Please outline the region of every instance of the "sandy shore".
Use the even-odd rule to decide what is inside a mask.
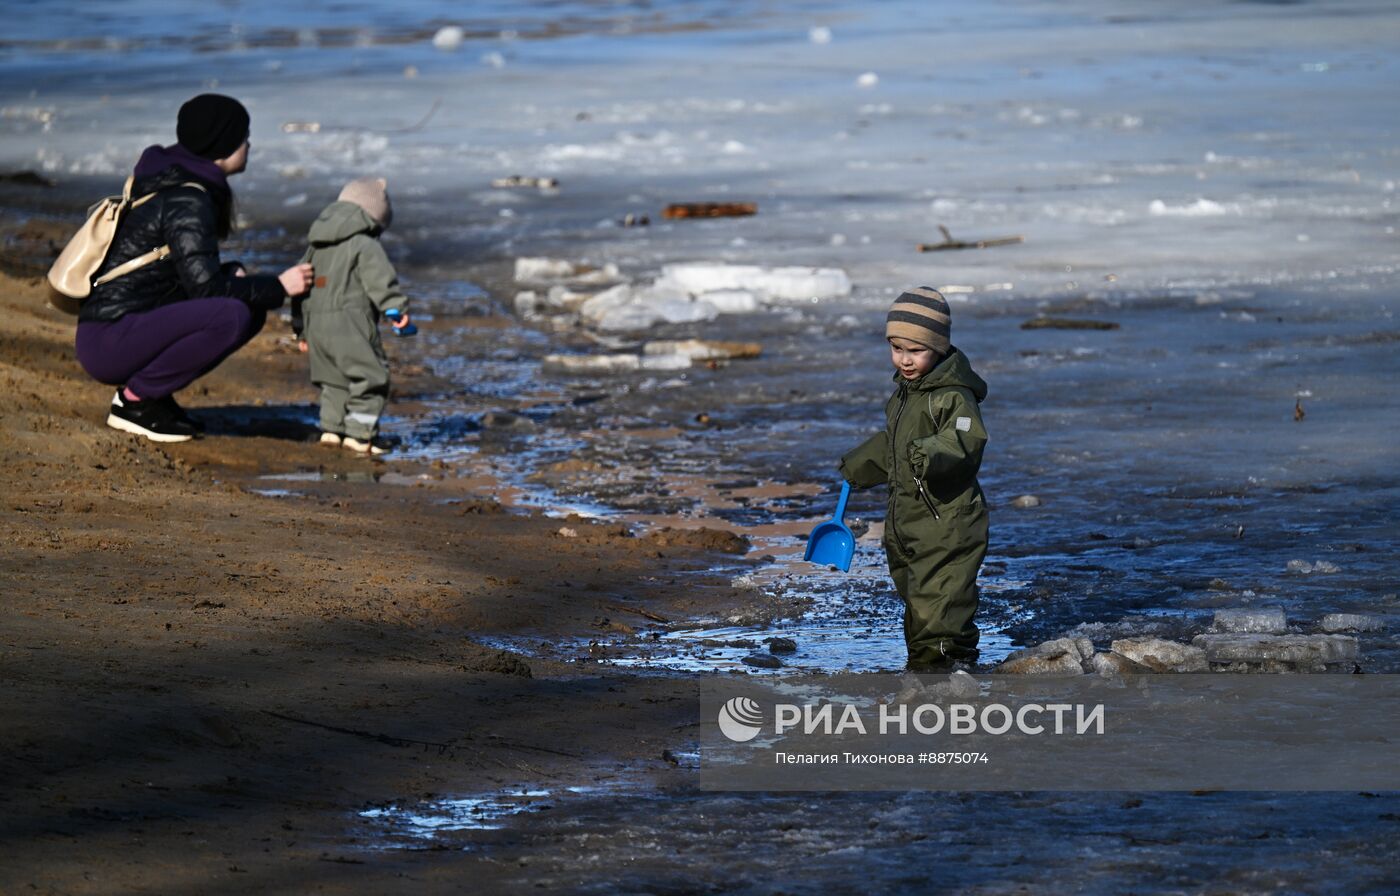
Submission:
[[[102,425],[111,389],[86,379],[72,356],[73,321],[47,309],[33,260],[62,226],[6,217],[0,293],[0,376],[5,396],[0,438],[7,471],[0,481],[0,572],[7,601],[0,630],[0,892],[381,891],[409,886],[458,891],[466,874],[481,887],[499,879],[500,866],[476,854],[372,849],[355,814],[369,806],[496,789],[524,781],[579,785],[629,769],[663,788],[680,775],[663,755],[696,720],[693,696],[683,677],[630,675],[597,663],[530,658],[488,647],[493,634],[566,640],[656,615],[676,620],[753,600],[703,571],[706,538],[631,537],[620,528],[570,521],[578,537],[560,537],[560,520],[501,508],[487,487],[466,484],[449,470],[405,462],[374,463],[308,443],[309,429],[266,410],[314,400],[300,357],[277,320],[232,360],[181,395],[217,434],[183,445],[157,446]],[[317,469],[346,475],[296,484],[301,497],[280,499],[250,492],[260,474]],[[401,395],[429,387],[409,374],[399,379]]]

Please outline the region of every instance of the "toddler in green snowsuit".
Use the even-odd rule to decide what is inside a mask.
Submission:
[[[379,420],[389,395],[390,375],[378,328],[379,315],[396,308],[402,314],[392,323],[396,329],[409,325],[408,300],[399,287],[396,273],[377,237],[391,224],[392,210],[384,178],[362,178],[347,183],[337,200],[324,209],[309,230],[309,246],[302,260],[313,264],[316,274],[312,290],[293,312],[294,326],[301,317],[300,329],[309,347],[311,380],[320,388],[320,416],[321,442],[368,454],[382,454],[385,450],[375,442]]]
[[[904,629],[910,669],[944,667],[956,660],[973,661],[977,657],[978,631],[973,621],[978,604],[977,575],[988,546],[988,513],[977,475],[987,438],[978,407],[987,394],[986,382],[973,371],[967,357],[950,343],[950,307],[933,288],[920,287],[901,294],[887,315],[886,334],[896,372],[896,389],[886,406],[887,427],[841,459],[840,473],[856,489],[888,483],[890,492],[883,540],[896,589],[905,602]]]

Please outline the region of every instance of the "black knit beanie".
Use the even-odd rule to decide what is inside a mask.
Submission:
[[[226,158],[236,152],[249,135],[250,118],[246,109],[237,99],[217,94],[201,94],[188,101],[179,109],[177,127],[178,142],[195,155],[211,160]]]

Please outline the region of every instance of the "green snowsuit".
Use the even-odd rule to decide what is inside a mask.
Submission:
[[[922,377],[909,382],[896,373],[897,389],[886,405],[887,427],[841,459],[840,473],[853,487],[866,488],[888,482],[890,490],[884,540],[890,571],[899,594],[905,602],[904,629],[910,666],[918,667],[977,656],[978,631],[973,621],[978,604],[977,575],[988,545],[988,511],[977,478],[987,435],[977,406],[987,395],[986,382],[973,371],[965,355],[954,347],[949,355]]]
[[[380,417],[388,397],[390,381],[389,372],[378,329],[379,314],[394,308],[407,312],[409,301],[399,288],[396,273],[377,237],[381,228],[375,220],[357,204],[340,200],[327,206],[309,229],[310,247],[302,259],[315,265],[314,287],[301,304],[305,338],[309,345],[311,380],[321,388],[320,429],[366,441],[376,434]]]

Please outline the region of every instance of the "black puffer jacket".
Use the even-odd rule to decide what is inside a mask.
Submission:
[[[201,179],[175,164],[152,175],[137,178],[133,186],[134,198],[159,190],[155,197],[129,211],[119,228],[111,250],[98,275],[159,246],[170,244],[171,255],[95,288],[79,310],[80,322],[114,321],[129,313],[142,312],[183,300],[222,296],[239,298],[255,308],[270,310],[280,307],[286,295],[276,276],[232,277],[233,265],[221,265],[218,248],[215,199],[224,188],[205,190],[180,184]]]

